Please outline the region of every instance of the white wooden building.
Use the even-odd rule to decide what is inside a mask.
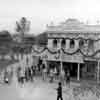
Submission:
[[[69,69],[71,74],[71,77],[76,78],[77,80],[84,79],[88,78],[86,79],[98,80],[99,82],[100,75],[99,68],[100,70],[99,65],[100,55],[100,25],[88,25],[83,23],[76,19],[67,19],[66,21],[59,24],[55,26],[56,25],[48,25],[46,30],[45,33],[48,34],[48,43],[47,47],[40,50],[41,51],[37,50],[37,53],[35,49],[34,54],[35,54],[42,57],[43,58],[48,62],[56,62],[58,63],[58,67],[62,70],[62,69],[67,70]]]

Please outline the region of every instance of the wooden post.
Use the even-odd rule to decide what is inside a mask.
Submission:
[[[77,74],[77,79],[79,82],[80,78],[80,63],[78,63],[78,67]]]
[[[60,49],[60,57],[61,69],[61,74],[63,69],[62,57],[62,49]]]
[[[97,77],[97,83],[99,83],[99,69],[100,71],[99,66],[99,59],[98,62],[98,66]]]

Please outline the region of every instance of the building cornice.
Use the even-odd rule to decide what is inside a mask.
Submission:
[[[69,19],[71,18],[68,19],[64,22],[61,23],[57,25],[48,25],[46,31],[48,33],[70,33],[68,32],[73,33],[78,33],[76,32],[83,33],[100,33],[100,25],[91,25],[85,24],[76,19]]]

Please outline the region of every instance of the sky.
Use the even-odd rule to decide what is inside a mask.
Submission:
[[[100,20],[100,0],[0,0],[0,30],[7,30],[13,33],[15,33],[16,21],[19,21],[21,17],[25,17],[32,22],[31,23],[30,33],[34,33],[32,34],[36,35],[46,30],[46,25],[51,23],[52,21],[55,24],[57,24],[61,22],[63,22],[69,18],[76,18],[85,23],[92,24],[97,24],[97,20]]]

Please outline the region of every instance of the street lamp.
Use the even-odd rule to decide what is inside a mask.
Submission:
[[[60,49],[60,58],[61,70],[61,74],[62,72],[63,66],[62,55],[62,46]]]

